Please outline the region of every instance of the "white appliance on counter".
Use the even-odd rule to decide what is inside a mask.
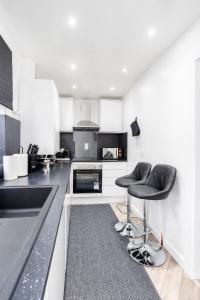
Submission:
[[[13,180],[18,178],[19,177],[27,176],[28,174],[28,154],[19,153],[17,154],[7,156],[3,156],[3,164],[4,180]]]
[[[18,175],[17,158],[15,156],[11,155],[7,156],[3,156],[3,166],[4,180],[12,180],[17,179]]]
[[[20,177],[27,176],[28,174],[28,154],[22,153],[18,153],[20,154],[15,154],[12,156],[16,157],[17,161],[17,171],[18,177]]]

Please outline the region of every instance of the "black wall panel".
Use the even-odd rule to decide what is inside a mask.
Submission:
[[[60,136],[60,148],[64,148],[65,149],[70,150],[70,158],[73,158],[74,154],[74,147],[73,138],[73,134],[72,132],[68,132],[62,133],[61,131]]]
[[[123,159],[126,160],[127,158],[127,133],[97,133],[93,139],[95,143],[95,147],[93,149],[96,153],[98,159],[101,159],[101,149],[104,147],[118,147],[122,148],[123,152]],[[71,153],[71,157],[75,157],[75,143],[80,144],[80,147],[84,142],[88,142],[88,136],[82,131],[80,131],[78,135],[75,134],[73,143],[73,133],[64,132],[60,133],[60,148],[62,148],[69,149]],[[82,154],[81,152],[82,157],[86,157],[85,156],[84,150]],[[94,153],[92,153],[91,157],[95,157]],[[96,145],[96,140],[97,142],[97,148]]]
[[[127,133],[99,133],[98,136],[98,143],[97,154],[97,158],[100,159],[102,158],[102,148],[113,148],[117,147],[118,148],[122,148],[122,155],[123,155],[122,159],[126,160],[127,158]]]
[[[1,104],[10,109],[13,109],[13,85],[12,66],[12,52],[5,42],[1,36],[0,37],[0,104]]]
[[[20,145],[20,121],[5,115],[0,115],[0,177],[2,177],[2,170],[3,156],[6,155],[11,155],[17,153],[18,153],[18,149]]]

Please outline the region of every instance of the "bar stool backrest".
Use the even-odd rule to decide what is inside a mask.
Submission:
[[[151,172],[149,177],[147,181],[147,184],[151,186],[156,188],[161,191],[166,191],[164,192],[169,193],[171,190],[174,184],[176,176],[176,168],[169,165],[159,164],[155,166]]]
[[[151,164],[149,163],[143,162],[139,162],[136,166],[132,173],[131,172],[131,176],[134,180],[139,181],[141,181],[144,180],[144,182],[149,175],[151,170]]]

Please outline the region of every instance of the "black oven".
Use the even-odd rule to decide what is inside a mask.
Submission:
[[[102,169],[94,169],[90,168],[92,169],[74,169],[73,172],[73,193],[102,193]]]

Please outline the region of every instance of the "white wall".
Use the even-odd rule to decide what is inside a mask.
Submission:
[[[196,121],[195,116],[195,73],[196,61],[200,56],[200,19],[153,65],[151,69],[142,76],[125,97],[123,117],[123,122],[124,130],[128,132],[128,152],[129,168],[131,168],[139,161],[146,161],[151,162],[153,166],[158,163],[171,164],[177,168],[177,179],[174,187],[167,200],[149,203],[150,211],[150,223],[157,234],[163,233],[165,245],[178,262],[182,265],[188,274],[193,278],[200,278],[200,259],[198,266],[196,263],[194,233],[200,235],[200,211],[196,212],[196,221],[199,226],[195,229],[194,227],[195,221],[196,196],[195,181],[195,126]],[[130,129],[130,125],[137,115],[141,129],[140,137],[132,138]],[[134,199],[135,206],[141,211],[140,201]]]
[[[194,277],[199,278],[200,258],[199,250],[200,244],[200,234],[199,230],[200,226],[200,183],[199,185],[200,179],[200,117],[199,119],[200,111],[200,60],[199,58],[196,62],[196,97],[195,114],[196,122],[195,120],[196,125],[195,132],[195,189],[196,195],[195,199],[194,214],[194,219],[193,217],[194,225],[194,263],[196,267],[194,271]]]

